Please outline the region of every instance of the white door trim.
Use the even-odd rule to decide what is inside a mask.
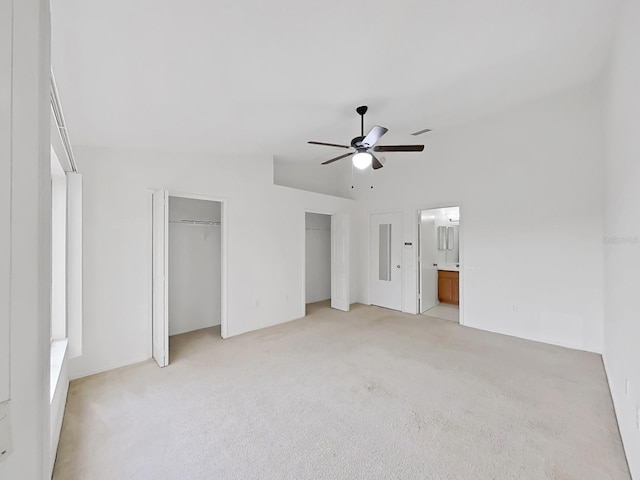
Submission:
[[[169,363],[168,320],[168,236],[168,192],[164,190],[157,190],[152,193],[152,297],[151,310],[152,356],[160,367],[166,367]]]

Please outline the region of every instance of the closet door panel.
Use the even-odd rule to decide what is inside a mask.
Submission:
[[[152,317],[152,355],[161,368],[169,364],[168,335],[168,215],[168,191],[160,190],[153,193],[152,198]]]

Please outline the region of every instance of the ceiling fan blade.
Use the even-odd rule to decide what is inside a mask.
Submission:
[[[348,149],[350,148],[349,146],[337,144],[321,142],[311,141],[306,142],[309,144],[310,144],[326,146],[336,147]]]
[[[374,126],[367,135],[362,141],[362,147],[369,148],[376,144],[377,142],[388,130],[387,128],[379,126]]]
[[[383,165],[376,157],[376,156],[370,153],[370,154],[372,157],[372,168],[375,170],[379,169],[383,167]]]
[[[326,165],[349,156],[353,154],[353,152],[351,152],[346,154],[345,154],[323,162],[322,161],[322,165]]]
[[[390,145],[388,146],[376,146],[373,150],[377,152],[420,152],[424,150],[424,145]]]

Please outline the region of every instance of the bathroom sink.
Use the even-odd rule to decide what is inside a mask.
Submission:
[[[460,264],[456,263],[453,263],[449,264],[437,264],[437,268],[438,270],[447,271],[454,271],[459,272],[460,270]]]

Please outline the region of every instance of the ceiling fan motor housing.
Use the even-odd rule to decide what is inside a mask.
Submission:
[[[363,136],[360,136],[353,138],[351,142],[351,146],[356,149],[362,149],[362,141],[363,141],[365,137]]]

